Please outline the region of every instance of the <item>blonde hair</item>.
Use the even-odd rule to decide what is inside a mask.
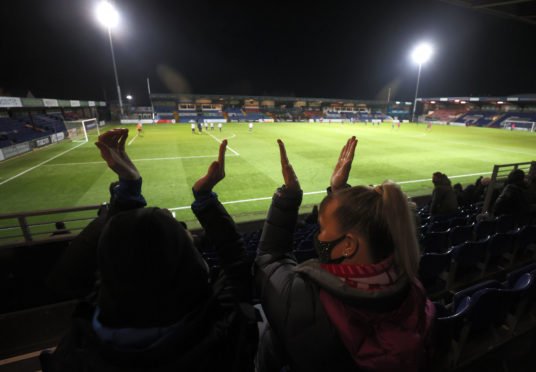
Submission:
[[[339,204],[334,216],[343,232],[354,230],[363,236],[369,245],[371,257],[376,263],[392,255],[396,266],[400,274],[406,273],[411,280],[415,280],[418,271],[419,253],[415,225],[415,218],[412,212],[415,203],[410,202],[397,184],[391,181],[386,181],[377,187],[359,186],[348,188],[329,195],[321,202],[320,209],[320,214],[331,200],[337,200]]]

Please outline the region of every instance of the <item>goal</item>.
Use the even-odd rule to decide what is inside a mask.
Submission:
[[[502,124],[503,129],[517,130],[535,132],[536,130],[536,122],[519,120],[511,119],[506,119]]]
[[[66,136],[74,142],[89,142],[89,135],[95,134],[100,135],[99,125],[96,118],[91,118],[93,119],[89,119],[70,121],[65,121],[66,131]]]

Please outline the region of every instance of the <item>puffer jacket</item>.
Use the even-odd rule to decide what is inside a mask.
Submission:
[[[262,305],[270,326],[268,335],[263,335],[259,347],[257,364],[259,369],[273,370],[283,364],[290,366],[290,371],[353,371],[362,370],[385,371],[395,370],[414,371],[424,368],[431,346],[432,322],[435,313],[433,305],[426,299],[422,287],[403,276],[387,289],[371,292],[360,290],[349,286],[322,268],[318,260],[313,259],[298,265],[292,251],[293,233],[301,200],[301,193],[291,193],[283,187],[275,193],[262,233],[255,264],[255,279]]]

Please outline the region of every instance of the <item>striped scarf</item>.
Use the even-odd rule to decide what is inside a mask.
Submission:
[[[339,277],[345,283],[355,288],[367,291],[374,291],[384,289],[394,284],[398,278],[396,270],[393,264],[393,260],[392,256],[390,256],[379,263],[371,264],[346,265],[342,264],[321,264],[322,268],[334,275]]]

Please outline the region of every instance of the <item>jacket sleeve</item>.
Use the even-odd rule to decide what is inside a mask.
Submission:
[[[257,252],[255,264],[255,279],[264,311],[271,327],[275,331],[282,343],[286,345],[293,342],[293,335],[304,333],[300,332],[315,323],[315,319],[322,310],[318,308],[317,294],[318,290],[311,281],[293,270],[297,263],[292,251],[293,234],[297,220],[299,206],[301,202],[302,192],[296,193],[291,193],[283,187],[275,193],[264,226]]]
[[[251,302],[252,277],[251,272],[251,262],[247,254],[242,237],[238,232],[235,224],[232,218],[218,200],[216,193],[211,193],[200,198],[196,194],[196,200],[192,205],[192,209],[205,231],[206,235],[215,246],[220,261],[221,269],[219,278],[216,284],[217,289],[223,287],[226,293],[230,293],[240,301]]]

